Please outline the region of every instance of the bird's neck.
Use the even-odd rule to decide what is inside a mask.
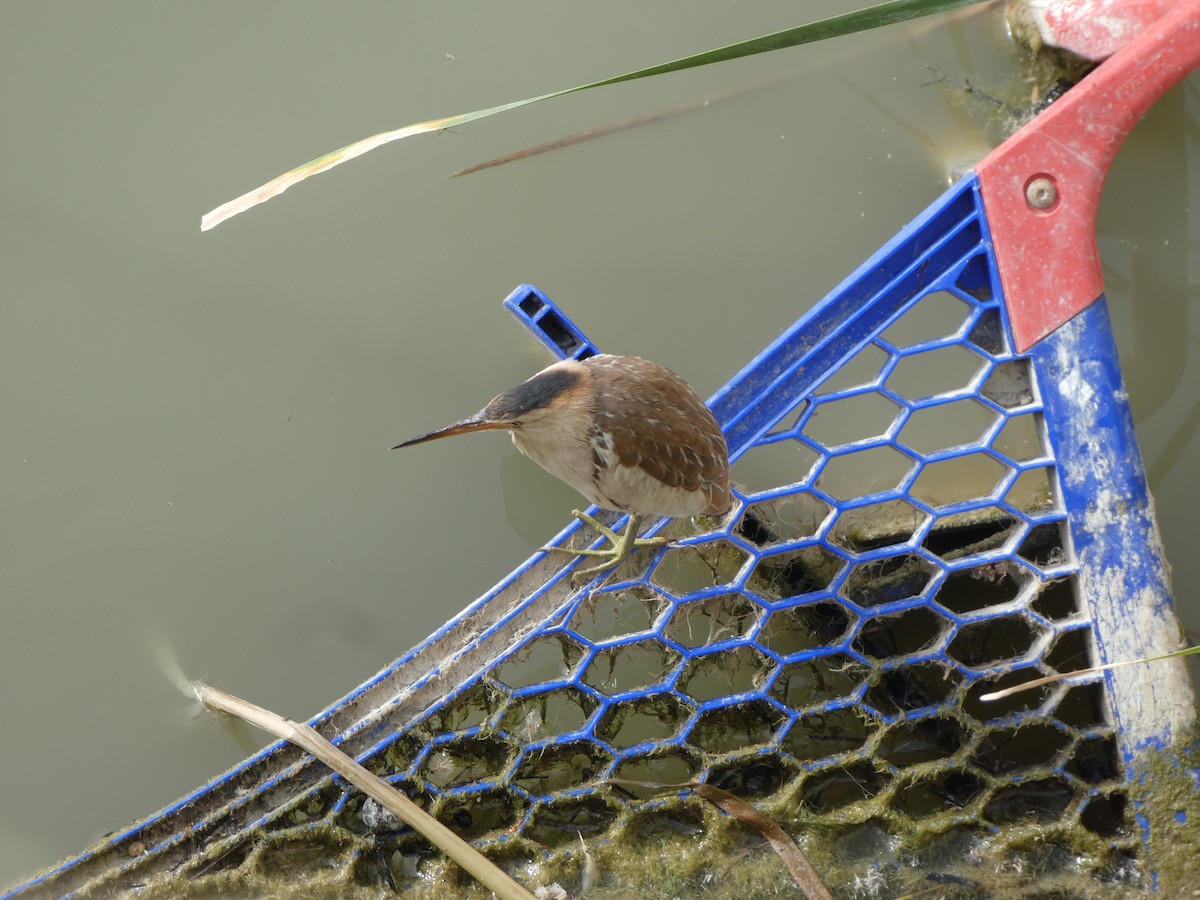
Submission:
[[[584,405],[559,408],[553,416],[540,417],[537,421],[525,423],[511,432],[513,442],[520,451],[551,474],[561,479],[595,502],[594,475],[595,465],[590,437],[593,425],[593,411]]]

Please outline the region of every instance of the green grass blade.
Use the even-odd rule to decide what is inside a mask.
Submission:
[[[201,230],[206,231],[234,216],[282,193],[290,187],[312,176],[326,171],[388,143],[419,134],[439,131],[566,93],[561,91],[472,112],[422,122],[362,139],[289,171],[253,190],[212,210],[202,218]]]
[[[472,112],[422,122],[362,139],[294,169],[241,196],[214,209],[202,218],[201,231],[209,230],[229,218],[282,193],[293,185],[385,144],[415,135],[443,130],[545,100],[581,91],[745,57],[898,23],[978,3],[985,0],[890,0],[868,8],[840,15],[613,77]]]
[[[874,6],[810,23],[621,75],[558,92],[547,96],[558,96],[573,92],[745,57],[878,28],[944,12],[986,1],[982,0],[889,0]]]

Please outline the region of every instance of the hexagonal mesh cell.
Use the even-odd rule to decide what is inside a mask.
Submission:
[[[630,853],[639,871],[648,845],[684,848],[728,833],[726,823],[679,785],[704,780],[756,803],[788,831],[819,835],[830,849],[821,857],[828,881],[845,886],[869,866],[894,894],[927,892],[926,872],[943,874],[947,883],[1036,893],[1037,878],[1070,877],[1083,896],[1117,872],[1135,872],[1144,847],[1132,822],[1122,734],[1110,712],[1119,699],[1095,676],[985,702],[992,690],[1089,665],[1104,637],[1091,615],[1089,554],[1112,532],[1082,531],[1079,474],[1057,456],[1063,417],[1072,411],[1068,377],[1048,366],[1065,357],[1015,354],[973,191],[957,187],[934,216],[861,271],[851,304],[832,296],[713,399],[734,459],[783,461],[778,481],[749,480],[726,519],[671,523],[674,545],[637,555],[615,572],[576,590],[566,578],[574,562],[541,553],[421,646],[314,722],[329,733],[345,733],[344,746],[511,869],[579,886],[581,836],[595,852]],[[110,845],[127,868],[175,865],[199,883],[212,872],[279,867],[288,853],[362,884],[417,891],[436,870],[427,846],[398,823],[382,824],[358,793],[283,746],[251,761],[215,785],[195,846],[219,832],[221,853],[185,862],[158,848],[131,867],[123,834]],[[265,797],[279,765],[292,766],[296,792],[274,806],[263,799],[240,813],[247,797]],[[159,848],[181,813],[171,811],[143,826],[144,844]],[[1098,557],[1103,566],[1147,565],[1144,542]],[[334,839],[313,849],[314,831],[294,832],[318,821]],[[1035,866],[1030,862],[1032,826],[1048,837]],[[1086,403],[1124,402],[1121,390],[1088,393]],[[271,832],[272,851],[242,850]]]

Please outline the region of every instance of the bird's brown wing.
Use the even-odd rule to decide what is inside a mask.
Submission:
[[[597,395],[596,423],[612,441],[612,447],[622,465],[637,468],[667,486],[702,492],[708,497],[707,513],[722,513],[729,507],[728,456],[723,434],[704,403],[687,383],[665,367],[637,357],[598,356],[588,360]]]

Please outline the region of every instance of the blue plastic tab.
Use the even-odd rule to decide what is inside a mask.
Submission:
[[[599,352],[572,320],[566,316],[550,298],[537,288],[528,284],[523,284],[516,289],[503,301],[503,305],[558,359],[572,358],[581,360],[595,355]]]

